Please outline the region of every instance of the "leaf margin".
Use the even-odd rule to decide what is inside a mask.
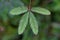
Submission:
[[[27,13],[23,15],[19,23],[18,32],[18,34],[22,34],[24,31],[28,23],[29,13],[28,11]],[[22,21],[26,15],[27,19],[26,17],[24,21],[26,23],[25,24],[21,22],[24,22]],[[24,27],[23,29],[21,28]],[[21,32],[19,31],[22,30]],[[26,20],[27,21],[25,21],[25,20]],[[22,26],[21,27],[21,25],[22,25]],[[24,26],[23,27],[23,25],[24,25]]]
[[[36,19],[33,13],[31,11],[30,14],[30,19],[29,20],[30,26],[34,34],[37,35],[38,33],[38,24]],[[35,23],[35,27],[33,24],[33,21],[32,22],[31,17],[33,19],[34,18]],[[33,26],[34,27],[36,28],[34,30]],[[33,18],[32,17],[33,15]]]
[[[50,15],[51,14],[49,10],[46,9],[41,7],[34,7],[31,9],[32,12],[36,12],[36,13],[42,14],[42,15]],[[41,9],[40,11],[39,9]],[[44,11],[46,11],[44,12]],[[46,12],[46,13],[45,13]]]
[[[26,12],[27,12],[27,7],[16,7],[18,8],[13,8],[10,12],[11,15],[17,15],[22,14]]]

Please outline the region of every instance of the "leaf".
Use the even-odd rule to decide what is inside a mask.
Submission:
[[[11,15],[17,15],[21,14],[25,12],[27,12],[27,8],[25,7],[19,7],[12,9],[10,12]]]
[[[50,11],[49,11],[46,9],[39,7],[33,7],[32,10],[34,12],[36,12],[40,14],[46,15],[50,15]]]
[[[28,23],[28,19],[29,13],[25,13],[22,17],[22,18],[19,23],[18,32],[18,34],[22,34],[24,31]]]
[[[33,13],[30,12],[30,20],[29,20],[31,28],[35,35],[39,34],[38,33],[38,24],[35,17],[34,17]]]

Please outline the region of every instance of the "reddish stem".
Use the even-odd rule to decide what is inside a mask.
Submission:
[[[28,6],[28,10],[31,11],[32,5],[32,0],[30,0],[30,2]]]

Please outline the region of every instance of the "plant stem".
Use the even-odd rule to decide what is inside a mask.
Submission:
[[[28,6],[28,11],[31,11],[32,5],[32,0],[30,0],[30,2]]]

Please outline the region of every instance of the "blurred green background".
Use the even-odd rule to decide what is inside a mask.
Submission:
[[[34,35],[32,31],[30,30],[32,29],[27,28],[29,29],[26,29],[24,33],[20,35],[18,35],[18,27],[19,21],[22,15],[14,16],[9,14],[9,13],[11,10],[11,9],[21,6],[27,6],[29,4],[29,0],[0,0],[0,40],[60,40],[60,0],[33,0],[33,4],[31,5],[36,6],[38,6],[43,7],[49,10],[50,10],[51,14],[51,15],[48,16],[35,14],[35,16],[36,16],[39,23],[39,31],[38,35]]]

